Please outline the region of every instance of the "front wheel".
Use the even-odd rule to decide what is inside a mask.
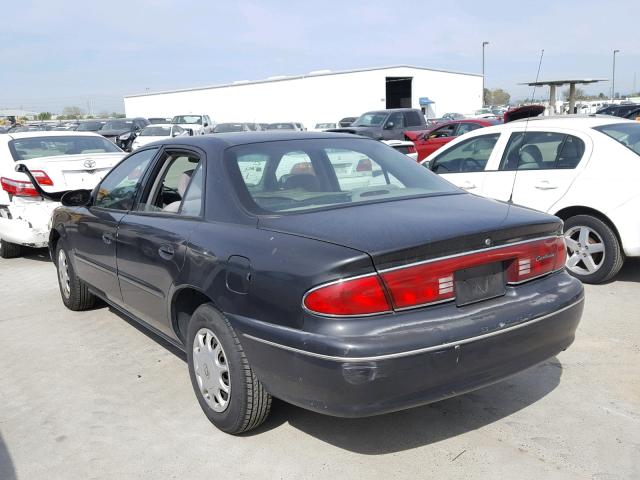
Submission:
[[[209,304],[205,304],[197,308],[189,322],[186,342],[189,373],[198,402],[208,419],[218,428],[226,433],[237,434],[253,429],[262,424],[270,412],[271,396],[256,377],[245,355],[242,347],[234,331],[222,314]]]
[[[624,262],[624,255],[619,240],[611,227],[598,218],[588,215],[577,215],[565,221],[564,234],[567,247],[567,260],[566,265],[568,272],[585,283],[597,284],[610,280],[618,273]]]
[[[80,311],[92,308],[96,302],[96,297],[88,289],[87,285],[81,280],[77,276],[69,259],[68,252],[65,248],[63,240],[60,240],[56,246],[55,263],[57,269],[59,286],[63,302],[68,309],[75,311]]]

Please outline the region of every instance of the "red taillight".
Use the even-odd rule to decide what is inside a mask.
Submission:
[[[4,177],[0,178],[0,183],[4,191],[11,195],[18,196],[39,196],[33,185],[30,181],[24,181],[11,179]]]
[[[356,172],[372,171],[372,165],[371,160],[367,159],[360,159],[356,167]]]
[[[455,272],[460,270],[497,262],[503,262],[506,274],[506,281],[510,284],[518,284],[564,268],[566,258],[566,248],[563,236],[559,236],[479,251],[386,270],[379,274],[336,282],[312,290],[305,296],[304,305],[307,309],[316,313],[330,315],[358,315],[388,312],[392,309],[399,310],[448,301],[455,298]],[[391,301],[391,306],[385,294],[385,287]]]
[[[412,145],[407,147],[407,152],[411,154],[412,153],[416,153],[416,149],[414,145]]]
[[[306,309],[318,314],[343,316],[377,314],[391,311],[391,307],[386,297],[384,289],[378,276],[373,274],[368,276],[344,280],[326,285],[312,290],[305,295],[303,302]]]
[[[51,178],[44,171],[40,170],[31,170],[31,173],[38,183],[39,185],[46,186],[53,186],[54,184]]]

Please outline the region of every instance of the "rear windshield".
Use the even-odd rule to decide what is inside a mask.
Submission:
[[[607,135],[633,151],[640,156],[640,122],[630,122],[628,123],[619,123],[595,127],[593,128]]]
[[[102,127],[102,130],[131,130],[133,126],[133,121],[129,120],[115,120],[109,121]]]
[[[105,121],[99,122],[101,121],[92,121],[90,122],[84,122],[79,124],[76,130],[77,131],[97,131],[101,129],[106,122]]]
[[[270,123],[272,124],[268,124],[267,130],[295,130],[295,125],[292,123]]]
[[[35,158],[81,154],[122,152],[119,148],[111,142],[101,137],[95,136],[39,136],[39,137],[16,139],[9,142],[9,147],[15,161],[34,159]]]
[[[245,130],[243,124],[239,123],[222,123],[224,124],[219,124],[214,128],[214,132],[218,133],[237,132],[242,132]]]
[[[145,127],[142,131],[140,135],[143,136],[161,136],[166,137],[171,135],[171,131],[170,127],[166,126],[155,126],[151,126]]]
[[[307,210],[337,206],[343,206],[374,201],[387,201],[401,198],[460,193],[458,189],[394,149],[379,142],[360,139],[309,139],[258,143],[232,147],[226,151],[226,163],[230,168],[239,195],[249,209],[257,213],[272,213]]]

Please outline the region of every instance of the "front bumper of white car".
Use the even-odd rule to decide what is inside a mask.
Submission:
[[[37,200],[25,199],[18,197],[14,197],[13,201],[8,205],[4,205],[0,206],[0,238],[11,243],[38,248],[42,248],[48,246],[50,227],[50,222],[53,210],[60,205],[58,202],[53,202],[41,199]]]
[[[625,203],[607,214],[617,229],[620,237],[625,255],[629,257],[640,257],[640,196],[636,196],[635,198]]]

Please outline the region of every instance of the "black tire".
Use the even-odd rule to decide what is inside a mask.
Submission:
[[[0,240],[0,257],[6,259],[15,258],[21,256],[22,252],[22,246],[18,244],[11,243],[4,240]]]
[[[604,245],[604,257],[598,269],[594,272],[589,274],[572,271],[571,268],[567,267],[568,272],[585,283],[594,284],[606,282],[614,277],[620,271],[625,259],[619,240],[612,228],[607,224],[598,218],[588,215],[577,215],[567,219],[564,225],[565,235],[568,231],[581,227],[587,227],[592,230],[601,238]],[[568,250],[568,258],[572,253]]]
[[[192,385],[198,401],[207,418],[219,429],[230,434],[239,434],[255,428],[262,424],[269,414],[272,400],[271,396],[257,378],[251,368],[245,355],[241,344],[232,327],[224,316],[210,304],[204,304],[197,308],[189,321],[186,338],[186,345],[189,373]],[[212,331],[222,347],[225,363],[228,368],[228,379],[230,386],[227,406],[223,411],[216,411],[208,403],[200,389],[194,366],[194,341],[198,332],[205,328]]]
[[[68,251],[65,247],[64,242],[61,238],[56,245],[55,257],[53,260],[58,272],[58,281],[61,295],[64,305],[69,309],[75,311],[81,311],[90,309],[94,307],[96,303],[97,297],[89,291],[87,285],[77,277],[71,261],[69,259]],[[60,265],[61,259],[60,251],[64,252],[66,260],[66,266],[68,277],[68,293],[63,284],[63,279],[60,273],[60,269],[65,267]]]

